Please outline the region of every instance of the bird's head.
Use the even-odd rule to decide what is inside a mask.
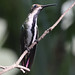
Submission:
[[[57,4],[49,4],[45,5],[33,4],[31,9],[31,13],[38,13],[44,8],[51,6],[55,6]]]

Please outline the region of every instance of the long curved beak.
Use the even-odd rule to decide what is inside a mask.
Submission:
[[[41,5],[42,9],[43,8],[51,6],[56,6],[56,4],[48,4],[46,5]]]

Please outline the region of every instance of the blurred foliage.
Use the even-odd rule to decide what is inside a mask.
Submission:
[[[59,25],[42,40],[39,43],[37,47],[36,55],[35,56],[35,60],[32,67],[30,72],[29,75],[75,75],[75,56],[73,52],[75,52],[75,47],[72,46],[75,44],[75,41],[73,45],[73,39],[74,41],[75,39],[75,28],[74,30],[75,26],[75,14],[72,16],[74,16],[73,18],[73,22],[71,26],[65,30],[61,28],[61,23],[59,23]],[[46,29],[56,22],[56,20],[60,17],[61,13],[61,9],[62,5],[68,0],[14,0],[16,1],[10,0],[0,0],[0,18],[1,18],[6,20],[8,25],[7,27],[7,31],[6,31],[8,35],[8,36],[5,42],[4,41],[4,45],[0,48],[9,48],[13,50],[19,58],[20,54],[20,28],[21,26],[24,22],[26,18],[27,17],[30,10],[32,4],[36,3],[38,4],[42,4],[57,3],[57,6],[53,7],[50,7],[43,10],[39,15],[38,19],[39,35],[41,35],[44,31]],[[19,71],[20,72],[15,75],[23,75],[23,73]],[[74,8],[73,13],[75,13],[75,8],[74,6],[73,10]],[[74,39],[73,38],[74,36]]]

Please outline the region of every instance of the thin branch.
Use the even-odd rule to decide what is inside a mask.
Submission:
[[[28,50],[25,50],[16,63],[17,65],[20,64],[20,63],[25,55],[28,53]]]
[[[1,71],[0,70],[0,75],[14,68],[15,68],[15,64],[12,65],[6,68]]]
[[[5,69],[7,67],[1,66],[0,67],[0,68]]]
[[[19,68],[29,71],[31,70],[23,66],[19,65],[16,67]]]
[[[66,10],[56,22],[55,24],[46,30],[45,31],[40,37],[37,41],[37,42],[34,42],[28,49],[24,51],[22,55],[20,57],[15,64],[12,65],[7,67],[1,66],[0,67],[2,70],[0,71],[0,75],[10,70],[15,68],[19,68],[24,74],[26,69],[26,71],[30,71],[30,69],[23,66],[19,65],[23,58],[28,52],[28,50],[29,50],[34,47],[34,45],[38,44],[36,43],[43,39],[49,32],[53,30],[62,19],[69,10],[73,7],[74,7],[75,3],[75,2]]]
[[[14,64],[3,69],[2,65],[0,68],[2,68],[3,70],[2,71],[0,71],[0,75],[15,68],[17,68],[20,69],[24,73],[24,71],[30,71],[30,69],[20,65],[19,64],[17,65],[17,64]],[[23,71],[23,70],[25,70]]]

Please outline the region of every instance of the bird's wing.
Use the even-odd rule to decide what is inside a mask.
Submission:
[[[26,29],[24,25],[22,25],[21,30],[20,43],[21,41],[21,48],[22,52],[26,49],[27,45],[27,40],[26,42],[27,36]]]
[[[27,48],[27,41],[26,38],[27,40],[27,35],[25,26],[23,25],[22,24],[21,30],[20,43],[21,51],[21,55]],[[27,57],[27,55],[23,58],[22,63],[23,67],[25,65],[25,61]]]

